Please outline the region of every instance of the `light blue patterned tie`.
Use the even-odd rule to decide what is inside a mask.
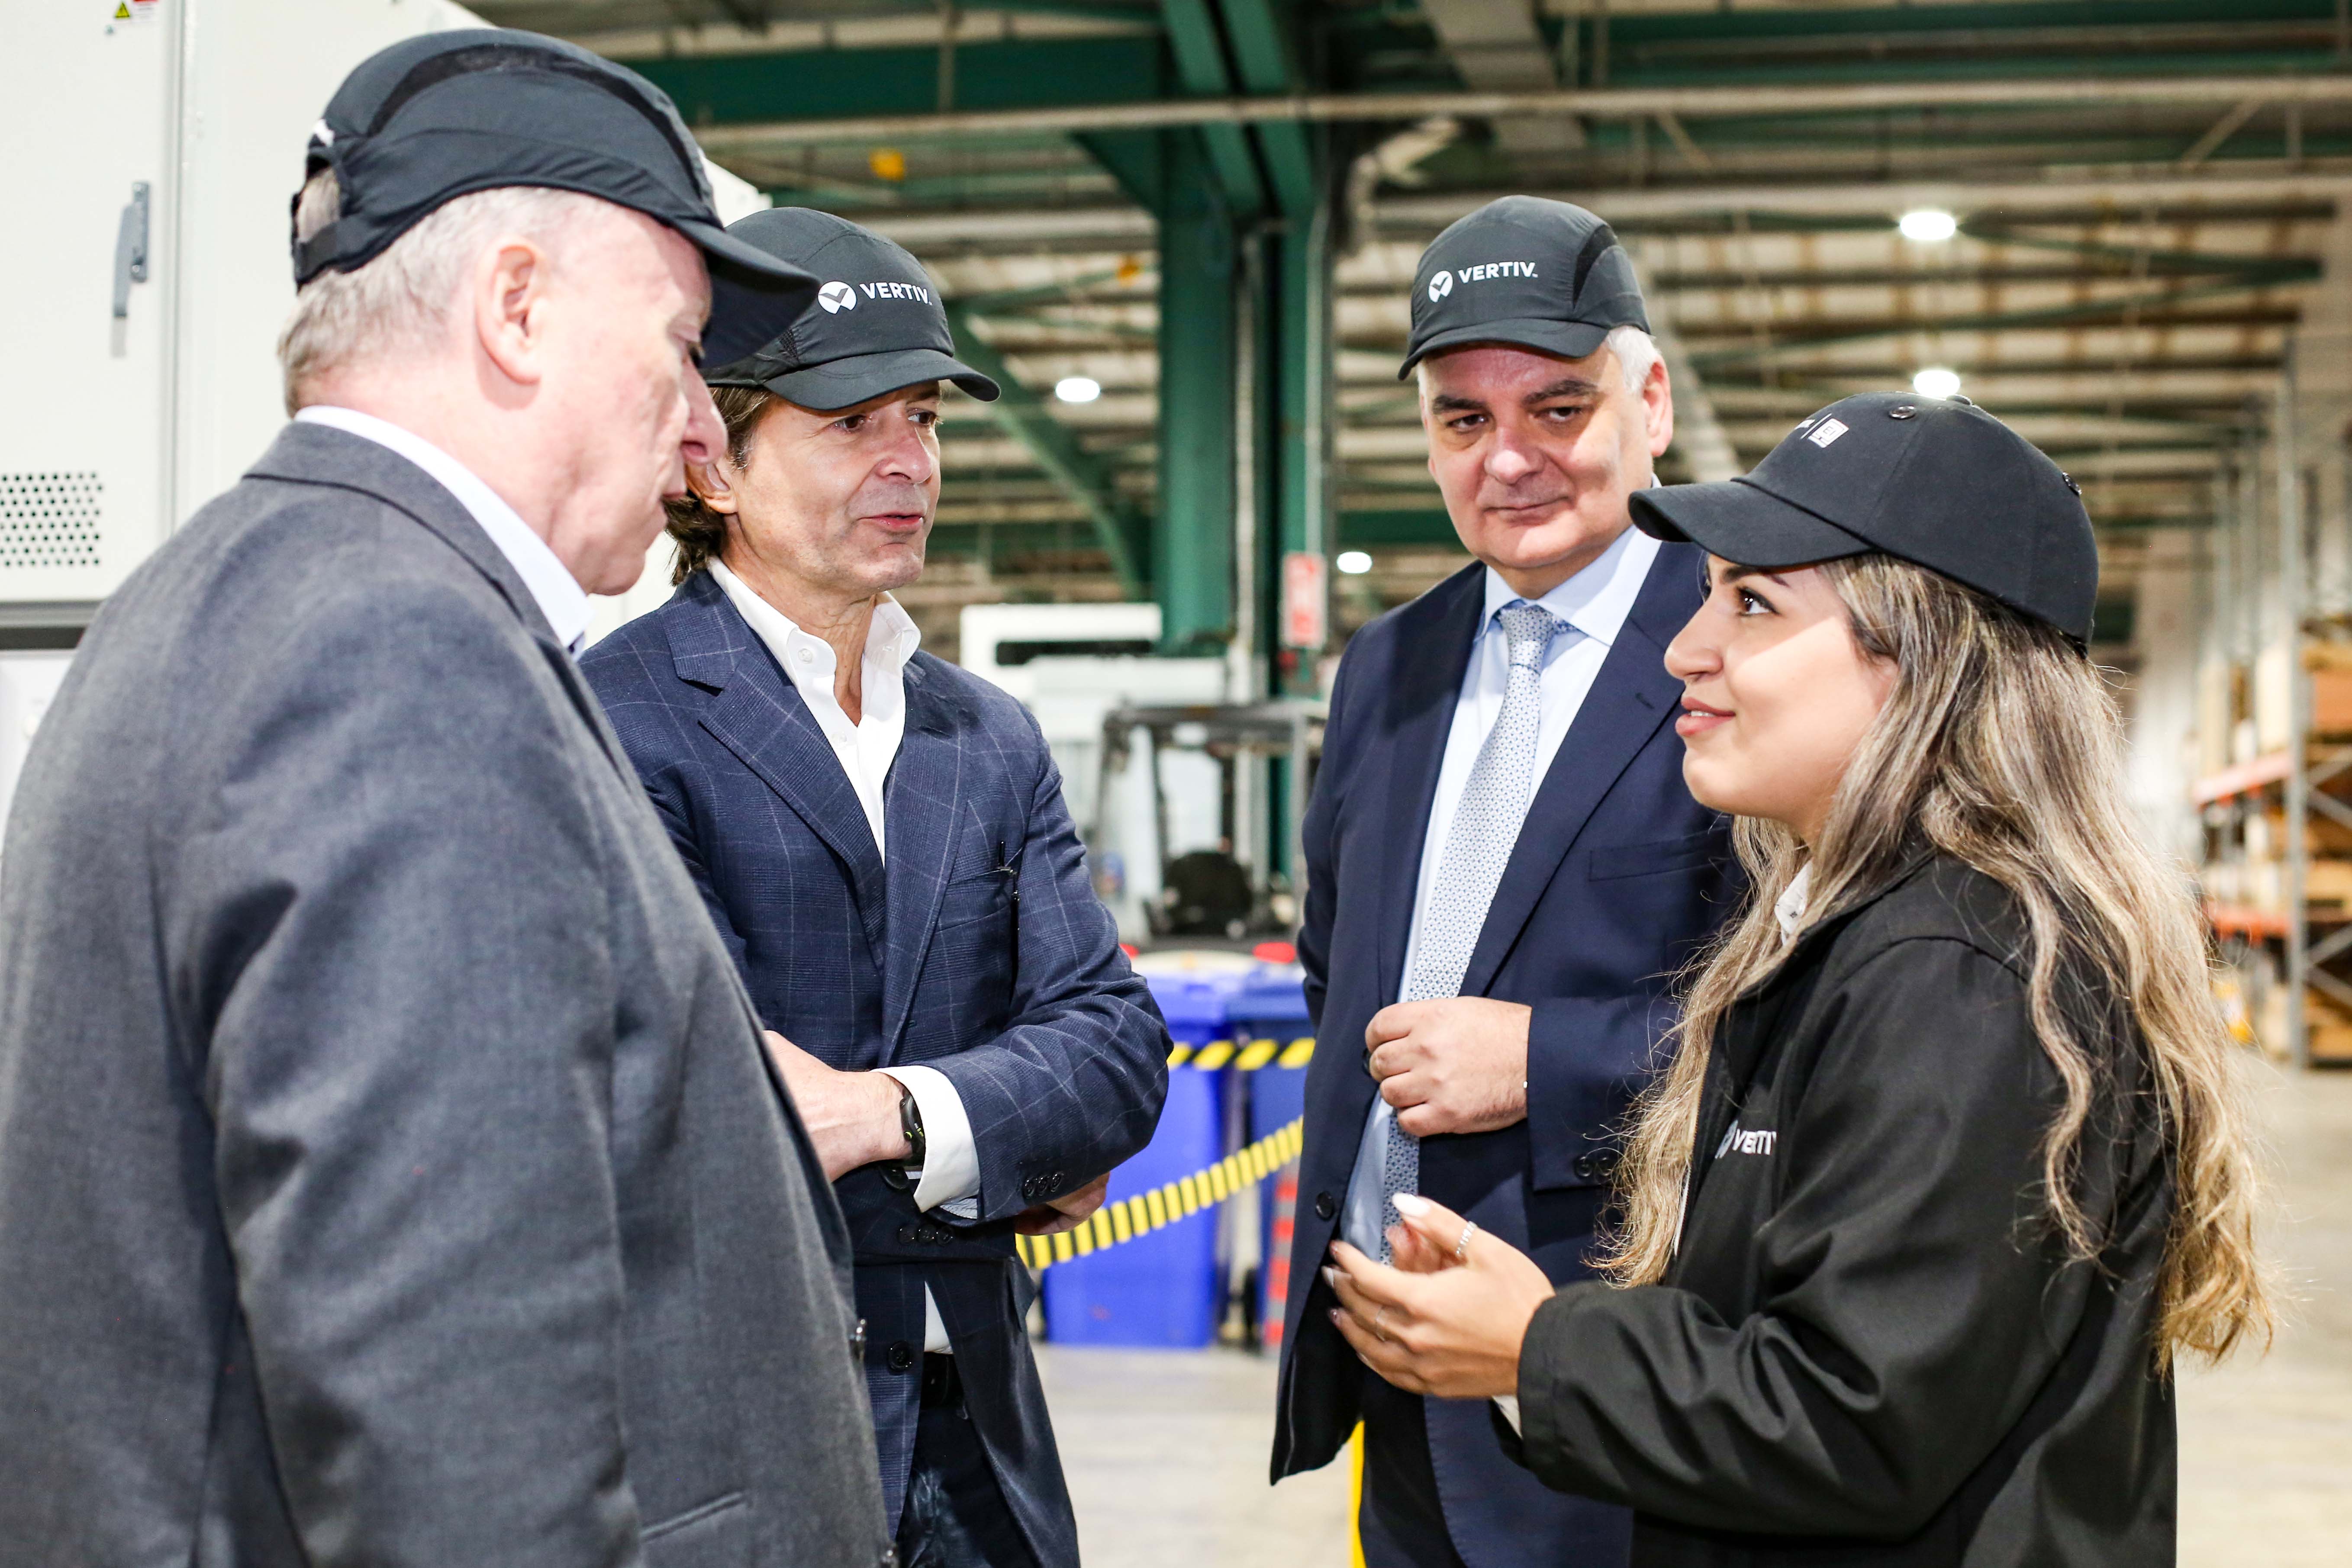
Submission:
[[[1531,801],[1540,720],[1539,683],[1544,656],[1552,638],[1567,625],[1540,606],[1516,600],[1496,612],[1508,643],[1509,671],[1502,708],[1485,739],[1449,827],[1439,868],[1422,921],[1414,958],[1402,1001],[1455,997]],[[1419,1141],[1391,1118],[1383,1162],[1381,1261],[1391,1261],[1387,1228],[1401,1222],[1392,1199],[1397,1194],[1419,1191]]]

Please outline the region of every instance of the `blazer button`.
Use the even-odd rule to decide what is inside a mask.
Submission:
[[[1338,1213],[1338,1203],[1329,1192],[1318,1192],[1314,1201],[1314,1209],[1318,1217],[1325,1220],[1332,1219]]]
[[[916,1228],[912,1224],[899,1226],[896,1233],[897,1239],[902,1244],[913,1244],[918,1240]]]
[[[887,1352],[887,1365],[890,1372],[903,1373],[912,1369],[917,1360],[914,1349],[908,1342],[901,1341],[892,1343]]]
[[[1595,1159],[1591,1153],[1578,1155],[1572,1163],[1572,1168],[1575,1174],[1580,1178],[1592,1179],[1597,1173]]]

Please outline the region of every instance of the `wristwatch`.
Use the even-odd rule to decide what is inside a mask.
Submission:
[[[885,1183],[895,1190],[911,1193],[918,1185],[925,1162],[927,1143],[919,1105],[910,1089],[900,1083],[898,1107],[900,1129],[910,1152],[900,1160],[886,1161],[881,1163],[881,1173]]]

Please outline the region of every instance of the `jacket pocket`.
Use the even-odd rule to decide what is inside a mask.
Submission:
[[[1588,879],[1593,880],[1613,879],[1685,870],[1701,867],[1729,852],[1728,843],[1718,831],[1713,828],[1674,838],[1593,849],[1589,856]]]
[[[641,1539],[647,1568],[740,1568],[751,1561],[751,1515],[744,1494],[734,1491],[642,1529]]]

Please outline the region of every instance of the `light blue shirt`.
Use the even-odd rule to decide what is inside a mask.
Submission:
[[[1635,601],[1658,552],[1659,541],[1629,527],[1600,558],[1535,602],[1567,625],[1548,645],[1539,677],[1539,714],[1535,777],[1546,778]],[[1485,740],[1500,713],[1510,673],[1507,640],[1497,619],[1500,611],[1522,601],[1491,567],[1486,573],[1484,611],[1452,721],[1421,855],[1409,939],[1400,984],[1411,976],[1448,833]],[[1380,1256],[1382,1168],[1392,1109],[1376,1096],[1363,1131],[1342,1217],[1342,1237],[1375,1259]]]

